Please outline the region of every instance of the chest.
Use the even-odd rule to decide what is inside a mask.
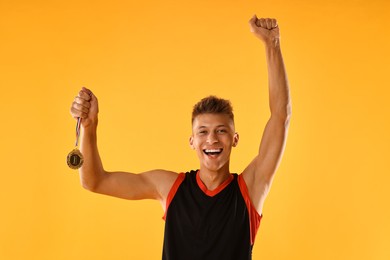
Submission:
[[[198,186],[196,182],[187,180],[182,183],[177,192],[169,208],[166,221],[178,224],[182,232],[188,235],[203,237],[207,237],[211,234],[219,234],[232,235],[236,234],[244,229],[249,228],[247,208],[238,186],[236,180],[233,181],[219,193],[213,196],[206,195]]]

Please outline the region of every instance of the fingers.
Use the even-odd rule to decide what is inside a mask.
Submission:
[[[260,19],[255,15],[250,19],[249,23],[253,25],[255,24],[258,27],[265,28],[263,29],[268,29],[270,30],[275,28],[278,26],[277,21],[276,19],[270,18],[260,18]]]
[[[84,113],[88,113],[89,112],[90,104],[90,103],[80,99],[81,98],[76,97],[74,100],[73,104],[72,102],[72,107],[76,108],[75,109],[80,111]]]
[[[81,118],[83,119],[88,117],[88,114],[89,110],[88,112],[84,112],[80,110],[73,104],[72,103],[72,108],[71,106],[70,112],[73,118],[78,119],[76,118]]]
[[[88,89],[84,87],[83,86],[82,90],[80,90],[79,94],[77,95],[81,98],[88,101],[90,100],[92,96],[92,92]]]
[[[271,22],[272,26],[271,24],[272,28],[274,28],[278,27],[277,20],[275,19],[271,19],[272,23]]]
[[[91,105],[89,101],[87,101],[84,99],[78,96],[76,96],[74,100],[74,102],[83,107],[87,108],[87,109],[91,107]]]
[[[259,27],[266,28],[265,22],[264,18],[261,18],[256,21],[256,25]]]
[[[75,97],[70,110],[71,115],[75,118],[84,118],[88,117],[89,109],[91,108],[91,104],[90,102],[92,98],[92,93],[90,90],[83,87],[79,92],[77,96]]]

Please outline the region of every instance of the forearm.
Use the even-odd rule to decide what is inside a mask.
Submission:
[[[80,175],[80,179],[83,187],[91,191],[95,190],[99,182],[104,176],[105,174],[98,150],[97,143],[97,123],[82,129],[80,138],[81,140],[80,148],[82,155],[83,153],[84,161],[83,165],[79,171]]]
[[[289,86],[286,72],[281,51],[279,39],[276,39],[271,43],[265,45],[268,71],[269,89],[269,103],[272,116],[276,116],[280,117],[284,119],[288,119],[291,114],[291,106],[290,99]]]

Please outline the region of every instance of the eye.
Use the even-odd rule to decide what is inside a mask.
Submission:
[[[207,134],[207,131],[206,130],[202,130],[198,132],[198,134],[203,135],[203,134]]]
[[[217,133],[224,133],[228,132],[224,129],[221,129],[217,130]]]

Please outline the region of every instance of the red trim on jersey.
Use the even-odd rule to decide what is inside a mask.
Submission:
[[[174,197],[179,187],[185,178],[185,173],[180,173],[172,186],[169,192],[167,197],[166,204],[165,212],[163,218],[163,220],[165,220],[167,212],[168,209],[170,204]]]
[[[255,241],[256,235],[259,228],[262,217],[257,211],[253,205],[251,201],[245,181],[241,174],[238,177],[238,182],[240,190],[246,204],[249,213],[250,221],[250,227],[251,245],[253,245]]]
[[[197,171],[196,176],[196,180],[199,187],[207,196],[212,197],[216,195],[220,192],[233,181],[234,177],[233,175],[230,175],[228,179],[227,179],[215,189],[211,191],[207,189],[207,188],[200,178],[199,171]]]

